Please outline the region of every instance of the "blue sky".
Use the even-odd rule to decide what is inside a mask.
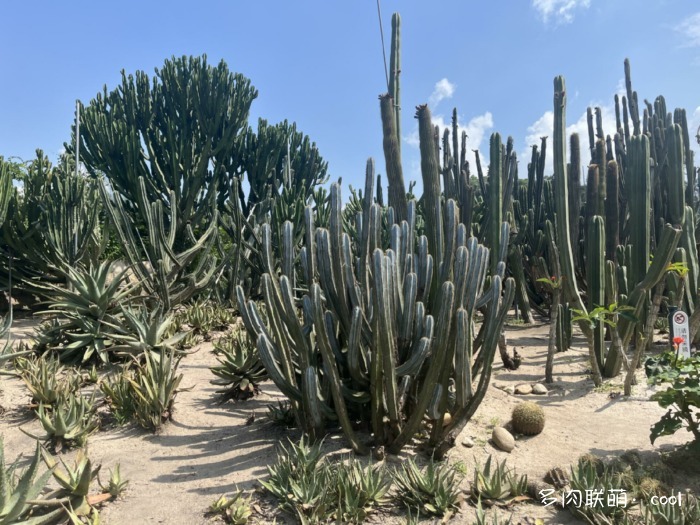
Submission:
[[[288,118],[315,141],[329,163],[331,176],[357,186],[362,181],[366,159],[374,156],[379,173],[384,172],[378,96],[386,87],[375,0],[255,0],[146,2],[131,0],[112,2],[30,0],[3,3],[3,29],[0,33],[0,155],[28,159],[41,147],[54,160],[69,137],[76,98],[86,103],[104,86],[117,87],[121,70],[151,72],[170,56],[207,54],[213,64],[224,58],[230,68],[249,77],[260,94],[252,109],[252,120],[262,116],[273,123]],[[469,135],[469,148],[485,150],[491,132],[514,137],[524,173],[529,147],[542,135],[551,135],[552,78],[564,74],[569,94],[568,125],[585,134],[585,120],[580,120],[588,105],[598,105],[612,118],[613,95],[621,90],[624,57],[631,59],[633,82],[641,100],[664,94],[669,108],[685,107],[695,128],[700,124],[700,3],[688,0],[503,0],[499,2],[444,0],[429,2],[381,0],[387,47],[392,11],[402,13],[402,101],[404,173],[409,178],[419,177],[414,114],[415,105],[430,101],[436,122],[448,122],[454,106]]]

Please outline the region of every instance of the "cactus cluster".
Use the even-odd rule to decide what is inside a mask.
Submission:
[[[374,180],[373,163],[368,162],[362,212],[357,215],[354,237],[343,231],[340,185],[332,184],[329,228],[316,227],[314,210],[306,208],[303,246],[297,250],[291,222],[284,223],[282,244],[274,254],[271,229],[265,225],[261,232],[266,269],[262,280],[268,321],[262,319],[255,304],[238,288],[239,307],[247,330],[257,341],[260,356],[272,380],[290,398],[301,426],[310,436],[322,437],[327,422],[337,420],[356,452],[367,452],[367,446],[356,432],[357,422],[369,420],[375,443],[396,452],[410,442],[422,426],[426,414],[431,424],[428,445],[440,453],[450,446],[484,396],[491,372],[491,364],[506,314],[514,293],[513,280],[502,283],[505,267],[502,257],[508,237],[508,223],[493,225],[500,243],[490,250],[468,235],[468,227],[459,221],[460,208],[452,198],[442,203],[428,108],[418,107],[423,166],[426,236],[415,235],[416,202],[408,202],[406,221],[397,222],[393,208],[383,209],[372,201]],[[492,137],[493,159],[499,159],[502,151],[499,136]],[[475,316],[480,310],[485,315],[479,334],[474,333]],[[304,290],[299,297],[294,290]]]

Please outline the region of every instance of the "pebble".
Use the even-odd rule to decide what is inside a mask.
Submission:
[[[522,395],[527,395],[532,393],[533,389],[532,385],[528,384],[520,384],[515,387],[515,394]]]
[[[511,433],[503,427],[496,427],[493,431],[492,436],[492,440],[494,445],[499,449],[507,452],[511,452],[515,447],[515,440]]]
[[[515,391],[515,388],[512,386],[507,386],[503,388],[503,390],[504,392],[510,395],[514,395]]]
[[[548,389],[543,385],[539,383],[533,385],[532,390],[533,393],[537,395],[545,395],[548,393]]]
[[[475,443],[473,439],[474,438],[468,437],[462,441],[462,445],[468,448],[470,448],[474,447]]]

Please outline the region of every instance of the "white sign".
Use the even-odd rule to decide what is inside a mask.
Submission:
[[[687,314],[680,310],[678,310],[671,315],[672,326],[671,333],[672,338],[671,342],[675,350],[677,344],[677,351],[679,356],[685,358],[690,358],[690,343],[689,338],[690,334]],[[682,342],[676,344],[677,338],[682,338]]]

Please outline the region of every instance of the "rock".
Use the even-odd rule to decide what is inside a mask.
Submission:
[[[450,413],[445,413],[443,419],[443,427],[445,427],[449,425],[452,421],[452,417]]]
[[[475,443],[473,439],[474,438],[468,437],[462,441],[462,445],[468,448],[470,448],[474,447]]]
[[[515,387],[515,394],[520,395],[527,395],[532,393],[533,391],[533,387],[529,384],[520,384]]]
[[[537,383],[532,386],[532,393],[533,393],[537,395],[546,395],[548,392],[548,390],[543,384]]]
[[[504,392],[510,395],[514,395],[515,391],[515,388],[512,386],[505,386],[503,389]]]
[[[511,452],[515,447],[515,440],[511,433],[503,427],[496,427],[493,431],[492,436],[492,440],[494,445],[499,449],[507,452]]]

